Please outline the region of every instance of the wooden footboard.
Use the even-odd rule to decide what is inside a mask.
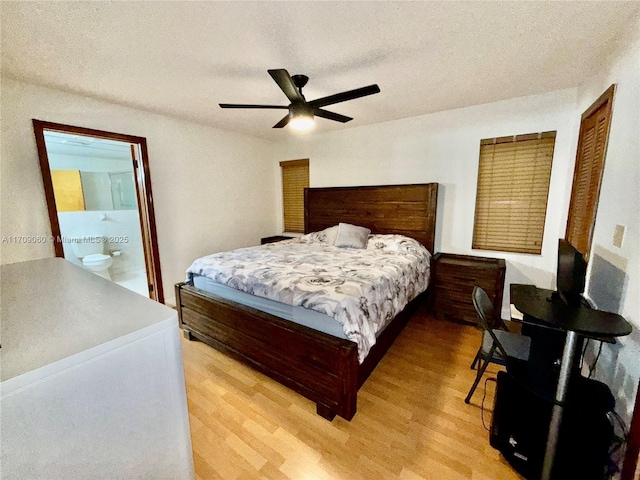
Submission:
[[[280,318],[197,289],[187,283],[178,283],[176,287],[176,301],[181,325],[187,337],[194,337],[223,352],[249,365],[315,402],[318,414],[331,421],[336,414],[348,420],[355,414],[358,387],[358,354],[356,344],[285,320]]]
[[[426,296],[426,292],[413,300],[386,328],[379,337],[363,363],[359,365],[356,343],[326,334],[237,303],[198,289],[186,283],[178,283],[176,287],[176,299],[181,327],[188,339],[197,339],[251,366],[316,403],[318,414],[330,421],[337,415],[349,420],[355,415],[357,403],[357,392],[380,361]]]

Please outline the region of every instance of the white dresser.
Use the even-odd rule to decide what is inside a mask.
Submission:
[[[175,311],[130,291],[59,258],[54,258],[1,266],[0,389],[0,479],[129,479],[140,478],[177,480],[194,478],[193,462],[177,316]]]

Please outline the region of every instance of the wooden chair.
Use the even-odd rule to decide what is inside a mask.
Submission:
[[[491,363],[506,366],[509,370],[509,363],[514,360],[528,361],[530,346],[530,337],[510,332],[500,317],[496,315],[491,300],[482,288],[475,286],[471,297],[478,316],[478,324],[482,329],[482,343],[470,368],[478,366],[476,378],[464,402],[468,404],[487,367]]]

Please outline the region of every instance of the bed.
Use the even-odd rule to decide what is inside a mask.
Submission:
[[[353,341],[314,329],[217,295],[183,281],[176,285],[176,300],[180,322],[186,338],[199,340],[249,365],[315,402],[318,414],[330,421],[337,415],[349,420],[356,414],[358,390],[384,355],[416,309],[426,296],[426,292],[415,298],[384,328],[362,362],[358,359],[358,346]],[[368,227],[373,234],[395,234],[408,236],[418,241],[433,254],[434,246],[438,184],[426,184],[354,187],[311,188],[305,190],[305,232],[317,232],[342,222]]]

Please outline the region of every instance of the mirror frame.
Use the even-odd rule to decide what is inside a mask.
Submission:
[[[149,291],[150,298],[164,304],[164,299],[157,239],[157,234],[151,184],[146,138],[55,123],[33,119],[33,124],[48,211],[54,244],[55,256],[64,258],[64,254],[51,174],[44,134],[45,130],[124,142],[131,144],[134,167],[134,174],[139,216]],[[140,159],[136,153],[134,145],[138,145]]]

